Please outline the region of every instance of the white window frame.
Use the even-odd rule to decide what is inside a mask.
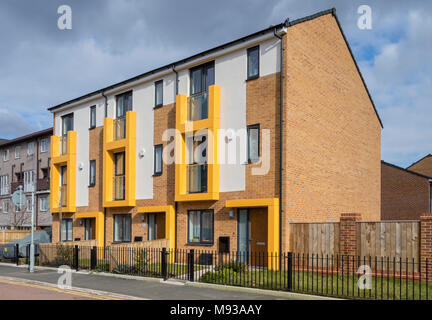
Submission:
[[[3,175],[1,176],[0,177],[0,195],[5,195],[9,194],[9,186],[8,175]]]
[[[3,149],[3,161],[5,162],[9,160],[9,149],[5,149],[4,151]]]
[[[25,192],[33,192],[34,190],[34,173],[32,170],[28,170],[23,172],[24,191]]]
[[[34,155],[35,151],[35,144],[33,140],[31,143],[30,141],[27,145],[27,155],[30,156]]]
[[[47,197],[41,197],[40,200],[40,210],[41,212],[45,212],[48,211],[47,205],[48,201],[47,202]]]
[[[32,200],[31,198],[27,198],[26,201],[26,210],[27,212],[31,212],[32,206]]]
[[[3,200],[2,205],[3,214],[4,212],[5,214],[9,212],[9,201],[7,200]]]
[[[49,143],[48,138],[42,138],[40,144],[41,142],[40,151],[42,153],[48,152],[48,147]]]
[[[20,159],[21,146],[20,148],[20,146],[16,146],[15,149],[15,159]]]

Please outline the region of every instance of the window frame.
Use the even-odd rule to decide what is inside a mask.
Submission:
[[[3,152],[3,161],[5,162],[9,161],[9,149],[4,149]]]
[[[39,208],[41,212],[47,212],[48,210],[47,203],[48,203],[47,199],[48,200],[46,196],[44,197],[40,197],[39,200]],[[42,203],[45,203],[45,205],[43,208]]]
[[[132,111],[133,111],[133,90],[129,90],[127,91],[120,93],[122,94],[117,94],[115,97],[116,101],[115,112],[115,118],[118,119],[126,118],[126,115],[128,111]],[[125,108],[124,115],[119,116],[118,111],[118,102],[120,98],[125,96],[130,94],[131,104],[130,109],[128,110]]]
[[[132,218],[131,214],[114,214],[113,217],[113,242],[116,243],[128,243],[132,242]],[[130,221],[129,225],[129,229],[130,239],[128,240],[123,240],[125,239],[120,240],[116,240],[115,236],[116,234],[116,217],[122,217],[122,219],[125,219],[125,217],[129,217],[129,221]],[[124,235],[123,236],[124,238]]]
[[[49,143],[48,138],[42,138],[40,141],[40,151],[41,153],[45,153],[49,151],[48,144],[49,146]],[[46,145],[46,149],[43,148],[44,145]]]
[[[62,124],[61,131],[61,135],[63,136],[67,136],[67,133],[74,130],[74,114],[73,112],[62,116],[61,115]],[[65,123],[65,119],[67,119],[70,118],[71,120],[71,128],[67,131],[65,133],[65,129],[64,127]]]
[[[21,146],[15,146],[14,151],[15,160],[16,159],[20,159]],[[18,154],[17,152],[18,149]]]
[[[73,240],[73,219],[71,218],[63,218],[61,221],[61,225],[60,232],[61,242],[72,242]],[[67,223],[70,222],[71,229],[70,230],[70,240],[68,239],[67,240],[63,239],[62,235],[63,231],[63,221],[66,221],[66,238],[69,238],[68,235],[69,235],[68,228],[67,228],[69,224]]]
[[[154,146],[154,175],[157,176],[162,175],[163,173],[163,144],[159,144]],[[158,159],[157,158],[157,152],[155,151],[160,148],[161,150],[160,167],[160,171],[156,171],[156,164]]]
[[[96,128],[96,122],[97,118],[96,111],[96,105],[92,105],[94,106],[90,106],[89,110],[90,114],[89,123],[89,129],[93,129]],[[94,123],[93,125],[93,121],[94,119]]]
[[[89,163],[89,187],[94,187],[96,184],[96,160],[90,160]],[[94,180],[92,183],[92,165],[94,165]]]
[[[154,83],[155,89],[155,102],[154,109],[159,108],[163,106],[163,79],[162,79],[160,80],[159,80]],[[159,86],[160,86],[161,94],[161,101],[162,102],[158,103],[157,98],[157,91]]]
[[[260,46],[258,45],[247,49],[247,80],[252,80],[260,77]],[[250,75],[250,69],[249,64],[250,66],[249,60],[252,53],[254,52],[257,51],[257,62],[258,66],[257,67],[258,71],[256,75]]]
[[[2,202],[2,212],[6,214],[9,213],[9,201],[8,199],[4,199]],[[6,207],[6,211],[5,209]]]
[[[259,162],[259,159],[261,155],[260,147],[261,139],[260,134],[261,136],[260,124],[255,124],[251,125],[248,125],[247,128],[247,162],[250,163],[255,163]],[[258,129],[258,158],[256,161],[252,161],[252,160],[250,157],[250,138],[249,140],[250,130],[252,129]]]
[[[33,156],[35,153],[35,142],[33,141],[29,142],[27,144],[27,155],[29,156]],[[33,151],[30,154],[30,146],[32,146],[31,150]]]
[[[199,245],[210,246],[214,245],[214,210],[212,209],[205,209],[201,210],[188,210],[187,225],[187,244],[192,245]],[[190,239],[190,217],[192,212],[199,212],[200,214],[200,241],[198,242],[191,242]],[[203,213],[211,213],[211,240],[208,242],[204,242],[202,241],[203,223]]]
[[[200,95],[200,94],[204,93],[208,93],[208,87],[215,84],[215,61],[213,60],[200,65],[189,69],[190,87],[189,85],[190,96]],[[193,79],[192,75],[194,71],[198,71],[196,70],[200,70],[201,74],[201,91],[193,93]],[[212,68],[213,70],[213,82],[212,84],[208,84],[208,70]]]

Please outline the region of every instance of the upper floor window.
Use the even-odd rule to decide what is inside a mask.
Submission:
[[[15,149],[15,159],[19,159],[20,157],[20,151],[21,147],[20,146],[16,146]]]
[[[96,127],[96,106],[91,106],[90,109],[90,127],[91,129]]]
[[[34,172],[32,171],[25,171],[24,174],[24,192],[32,192],[34,188]]]
[[[116,96],[116,117],[119,118],[124,118],[126,115],[127,111],[131,111],[132,109],[132,91],[130,91]]]
[[[48,138],[43,138],[42,140],[41,138],[40,145],[40,149],[41,153],[48,152],[48,147],[49,143]]]
[[[34,142],[29,142],[27,145],[27,154],[30,156],[34,154],[34,150],[35,144]]]
[[[9,201],[7,200],[3,200],[3,213],[8,213],[9,211]]]
[[[208,118],[208,87],[215,83],[215,74],[214,61],[200,66],[190,69],[190,80],[191,78],[190,93],[188,119],[189,120],[195,121]]]
[[[9,150],[7,149],[5,150],[3,150],[3,161],[8,161],[9,159]]]
[[[163,106],[163,80],[162,80],[155,82],[155,107],[158,107]]]
[[[47,197],[41,197],[40,200],[40,211],[45,212],[48,210],[48,206],[47,203],[48,205]]]
[[[157,145],[155,146],[154,147],[154,174],[162,174],[162,156],[163,146],[161,145]]]
[[[247,136],[248,158],[248,162],[252,163],[257,162],[259,161],[259,157],[260,155],[259,151],[260,147],[260,128],[259,124],[254,124],[256,125],[251,125],[247,127]]]
[[[8,175],[3,175],[1,176],[0,177],[0,195],[5,195],[9,194],[9,186]]]
[[[26,210],[27,212],[31,212],[32,210],[32,200],[31,198],[27,198],[26,205]]]
[[[68,131],[73,131],[74,129],[74,117],[73,113],[70,114],[62,116],[62,136],[66,136]]]
[[[89,173],[89,186],[95,186],[96,182],[96,160],[90,160]]]
[[[250,48],[247,51],[247,78],[250,79],[258,78],[259,76],[259,46],[254,47]]]

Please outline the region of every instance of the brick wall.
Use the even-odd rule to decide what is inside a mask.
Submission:
[[[356,221],[361,221],[361,215],[354,213],[346,213],[341,215],[340,220],[340,254],[344,256],[345,255],[357,255],[357,236]]]
[[[420,255],[420,259],[422,263],[422,274],[424,278],[428,273],[428,279],[431,279],[432,273],[432,214],[426,213],[421,215],[420,220],[421,218],[421,233],[420,250],[421,254]]]
[[[427,156],[423,158],[417,162],[413,164],[409,167],[407,169],[427,176],[431,176],[432,178],[432,155],[427,155]]]
[[[381,178],[381,220],[414,220],[419,219],[421,214],[430,211],[430,188],[429,179],[410,172],[386,163],[382,163]]]

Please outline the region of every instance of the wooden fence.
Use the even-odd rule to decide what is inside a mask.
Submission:
[[[339,223],[292,223],[290,226],[290,235],[291,251],[295,253],[306,254],[330,255],[337,255],[339,252],[339,239],[340,227]]]
[[[0,245],[5,244],[9,242],[19,240],[30,234],[31,231],[27,230],[1,230],[0,233]]]

